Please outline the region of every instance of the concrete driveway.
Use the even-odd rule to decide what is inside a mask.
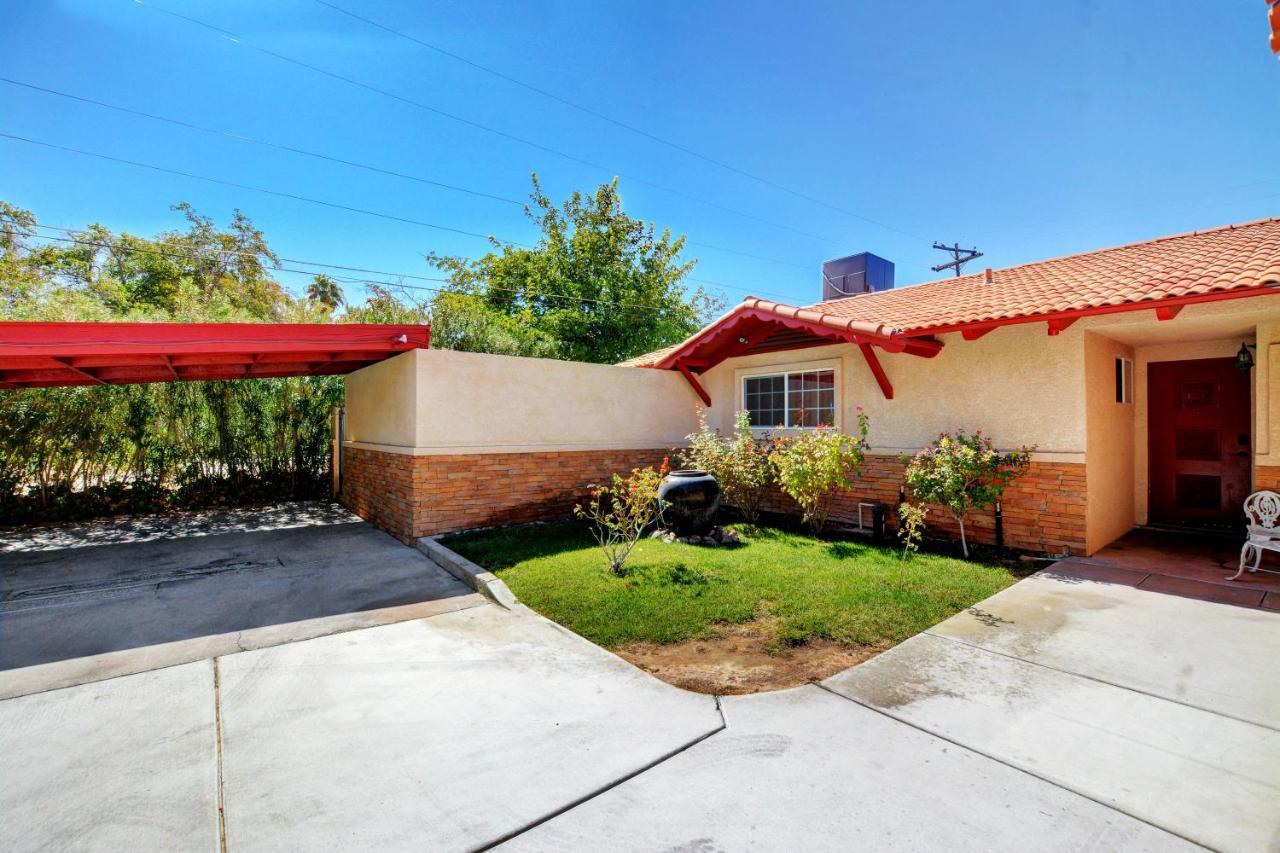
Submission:
[[[1280,850],[1280,614],[1184,599],[1047,571],[825,683],[775,693],[717,699],[672,688],[522,607],[509,611],[486,602],[399,622],[251,649],[0,701],[0,845],[7,849],[336,849],[727,850],[829,849],[1082,850]]]

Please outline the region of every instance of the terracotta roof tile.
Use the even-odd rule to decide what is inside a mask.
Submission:
[[[799,309],[749,297],[740,307],[763,307],[789,316],[801,310],[887,334],[920,333],[964,324],[1024,318],[1060,312],[1155,301],[1236,289],[1259,289],[1280,284],[1280,217],[1087,252],[991,271],[989,281],[985,272],[818,303]],[[624,366],[646,367],[656,365],[683,344],[678,344],[621,362]]]
[[[904,333],[982,321],[1009,319],[1113,305],[1160,300],[1164,298],[1280,284],[1280,217],[1105,249],[992,271],[990,283],[981,273],[814,304],[811,309],[838,317],[877,323]]]

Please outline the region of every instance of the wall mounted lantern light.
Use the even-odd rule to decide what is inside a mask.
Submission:
[[[1241,347],[1236,356],[1236,367],[1243,372],[1247,372],[1254,367],[1255,361],[1250,349],[1256,349],[1256,346],[1246,343],[1242,343]]]

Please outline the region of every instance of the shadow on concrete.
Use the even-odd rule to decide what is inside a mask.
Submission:
[[[130,520],[134,539],[97,544],[111,538],[96,527],[46,534],[42,549],[10,550],[0,555],[0,671],[218,635],[233,635],[271,626],[439,601],[444,609],[455,609],[447,602],[475,594],[422,554],[340,509],[313,505],[286,508],[265,519],[239,513],[232,517]]]

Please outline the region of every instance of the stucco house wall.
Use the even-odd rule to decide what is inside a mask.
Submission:
[[[1116,358],[1134,359],[1134,347],[1086,330],[1084,374],[1085,399],[1086,513],[1086,553],[1093,553],[1129,531],[1134,526],[1135,442],[1135,402],[1116,401]]]
[[[713,401],[705,416],[713,429],[731,430],[746,375],[830,367],[837,373],[839,427],[848,428],[861,405],[871,418],[870,454],[854,490],[836,500],[835,518],[856,523],[873,500],[895,508],[904,473],[900,457],[930,443],[941,431],[983,429],[1001,449],[1034,445],[1032,469],[1007,492],[1003,504],[1004,542],[1035,551],[1092,553],[1146,520],[1148,478],[1146,389],[1148,365],[1158,361],[1234,356],[1243,340],[1258,342],[1253,381],[1255,488],[1280,486],[1280,395],[1272,387],[1280,378],[1280,300],[1242,300],[1236,303],[1187,307],[1174,321],[1157,322],[1151,312],[1088,318],[1051,337],[1042,322],[1002,327],[972,342],[956,334],[942,335],[943,350],[934,358],[878,352],[895,394],[886,400],[857,347],[847,343],[728,359],[698,377]],[[701,402],[679,372],[419,349],[354,373],[347,379],[347,426],[342,497],[356,511],[405,539],[463,528],[567,516],[591,483],[641,465],[657,464],[696,429]],[[1130,358],[1134,365],[1133,403],[1115,401],[1115,358]],[[978,513],[969,526],[977,541],[995,540],[995,518]],[[928,519],[934,533],[952,533],[955,527],[940,509]],[[770,508],[793,513],[796,507],[779,494]]]

